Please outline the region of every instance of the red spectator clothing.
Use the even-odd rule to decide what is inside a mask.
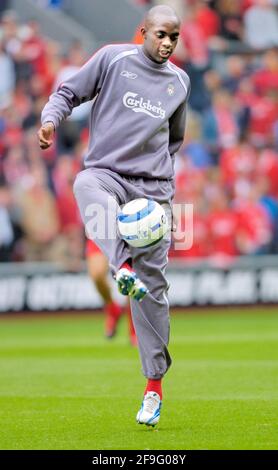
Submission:
[[[205,5],[203,5],[200,9],[197,14],[197,19],[196,17],[197,22],[204,34],[206,39],[219,34],[220,28],[220,20],[218,14],[214,11]]]
[[[231,189],[232,189],[236,181],[238,175],[244,175],[249,177],[253,177],[255,172],[256,166],[256,154],[253,148],[248,144],[242,144],[229,149],[225,149],[220,156],[220,167],[222,179],[224,184]]]
[[[271,222],[270,217],[265,208],[260,204],[256,202],[242,201],[237,208],[238,222],[238,231],[239,235],[244,237],[245,241],[245,251],[241,254],[246,254],[256,252],[261,247],[270,242],[271,238]]]
[[[241,91],[243,90],[238,91],[235,96],[236,102],[237,102],[239,106],[244,107],[250,108],[255,104],[257,100],[257,96],[255,92],[251,89],[247,91]],[[252,85],[250,82],[250,87],[252,87]]]
[[[151,0],[135,0],[135,4],[136,3],[140,5],[149,5],[150,1]]]
[[[135,31],[132,39],[132,43],[137,44],[143,44],[144,42],[143,36],[141,32],[141,29],[143,25],[143,23],[140,23],[137,27]]]
[[[1,138],[1,134],[0,136],[0,155],[1,169],[2,172],[2,161],[1,161],[3,158],[5,151],[5,146]]]
[[[211,255],[220,255],[234,256],[238,255],[238,251],[236,245],[236,235],[238,228],[238,219],[237,215],[233,209],[229,208],[223,210],[216,210],[211,212],[208,216],[208,222],[209,236],[210,248],[209,250]]]
[[[214,114],[216,119],[218,131],[220,145],[225,148],[229,147],[234,144],[237,140],[238,134],[238,128],[235,117],[231,111],[227,109],[218,107],[214,107]]]
[[[278,70],[276,71],[265,70],[261,70],[257,72],[252,76],[252,82],[255,88],[255,89],[259,94],[264,95],[270,91],[270,90],[277,91],[278,89]]]
[[[39,84],[41,90],[39,94],[45,96],[50,96],[53,91],[53,86],[55,82],[56,78],[56,74],[52,69],[51,71],[51,67],[48,67],[47,71],[43,74],[36,74],[35,77],[36,83],[40,83]]]
[[[99,248],[92,240],[88,239],[86,241],[86,258],[87,258],[96,254],[102,254],[101,250]]]
[[[89,129],[90,128],[86,127],[84,128],[83,128],[80,134],[80,140],[85,144],[87,144],[89,139]]]
[[[64,191],[58,195],[56,200],[57,202],[57,206],[59,214],[61,230],[63,232],[69,231],[73,228],[80,227],[82,226],[79,213],[75,199],[71,188],[68,188],[68,191]]]
[[[26,95],[26,91],[22,89],[18,88],[15,92],[13,96],[13,105],[14,107],[17,111],[17,115],[18,115],[23,119],[28,116],[32,109],[32,102],[29,96]]]
[[[72,182],[74,181],[75,177],[79,170],[79,165],[77,161],[71,159],[71,157],[66,156],[62,156],[57,162],[54,170],[53,171],[53,179],[55,191],[59,195],[67,194],[70,190],[72,193]]]
[[[45,41],[41,37],[37,36],[33,36],[23,42],[22,47],[22,52],[25,59],[26,60],[33,65],[35,74],[43,75],[47,72],[46,47]]]
[[[168,255],[173,258],[178,258],[182,257],[191,258],[202,258],[208,256],[208,227],[207,223],[206,216],[202,214],[193,212],[193,244],[191,248],[187,249],[175,249],[175,243],[177,244],[176,247],[184,241],[184,234],[187,229],[187,225],[186,221],[183,217],[178,221],[177,226],[177,231],[173,233],[172,242],[172,246]]]
[[[191,203],[195,201],[203,187],[206,180],[206,170],[194,167],[189,164],[188,166],[181,169],[176,172],[175,182],[176,192],[175,199],[177,202],[184,201]]]
[[[189,59],[195,66],[204,67],[208,64],[209,57],[208,53],[207,42],[205,34],[202,30],[199,24],[195,20],[189,21],[186,20],[182,23],[180,31],[180,38],[183,42],[187,50]]]
[[[17,147],[10,149],[7,158],[3,161],[2,168],[3,174],[5,178],[9,185],[14,186],[20,184],[24,179],[28,179],[29,173],[30,175],[30,170],[28,164],[25,160],[23,156],[22,148]]]
[[[241,3],[241,13],[244,14],[247,9],[254,5],[255,1],[253,0],[242,0]]]
[[[174,54],[170,57],[169,61],[175,65],[181,68],[183,68],[184,64],[184,61],[179,58]]]
[[[261,152],[260,156],[258,161],[256,171],[257,169],[258,176],[263,176],[267,178],[269,185],[268,195],[278,198],[278,153],[270,149],[266,149]]]
[[[250,109],[251,113],[250,122],[250,136],[253,141],[258,141],[258,143],[263,143],[272,137],[274,124],[278,117],[278,107],[276,103],[267,96],[263,97],[257,97],[254,101]]]
[[[74,180],[75,176],[79,170],[79,163],[67,155],[60,157],[53,172],[53,179],[57,200],[57,204],[60,216],[62,230],[65,231],[69,230],[73,227],[81,227],[81,221],[78,208],[72,189],[72,183]]]
[[[24,134],[20,126],[19,126],[12,124],[11,125],[7,125],[5,132],[2,136],[1,142],[4,147],[9,148],[19,146],[21,146],[23,142]]]

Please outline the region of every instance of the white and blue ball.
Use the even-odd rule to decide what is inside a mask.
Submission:
[[[158,203],[156,201],[144,198],[139,198],[129,202],[122,207],[121,211],[118,215],[118,226],[121,237],[130,245],[133,247],[145,247],[150,246],[159,242],[167,232],[168,226],[167,216],[163,207]]]

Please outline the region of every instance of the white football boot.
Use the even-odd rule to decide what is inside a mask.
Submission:
[[[128,295],[137,301],[141,302],[145,296],[149,291],[145,285],[137,276],[135,272],[130,270],[126,268],[121,268],[116,274],[115,278],[118,285],[119,292],[123,295]]]
[[[162,400],[161,402],[160,397],[156,392],[148,391],[143,400],[141,408],[137,414],[136,419],[139,424],[145,424],[148,426],[155,426],[158,422],[160,418],[160,411],[162,404]]]

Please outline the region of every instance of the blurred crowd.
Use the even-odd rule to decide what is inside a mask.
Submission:
[[[205,257],[227,259],[240,255],[278,253],[278,0],[167,0],[150,1],[133,0],[150,6],[163,3],[172,5],[182,18],[181,36],[173,61],[188,73],[192,83],[184,145],[176,158],[176,204],[193,204],[194,246],[186,250],[171,250],[171,256],[197,258]],[[81,169],[88,138],[87,122],[90,103],[75,109],[72,115],[57,131],[55,144],[48,151],[41,151],[38,146],[36,133],[40,123],[40,112],[49,95],[67,77],[76,72],[88,58],[78,40],[66,51],[59,44],[42,36],[35,20],[22,24],[13,11],[7,10],[1,13],[0,30],[0,261],[53,261],[65,263],[71,269],[77,269],[84,255],[84,234],[72,191],[72,183],[77,172]],[[187,230],[188,222],[184,216],[179,216],[175,238],[180,241],[182,232]],[[139,24],[132,41],[141,43]]]

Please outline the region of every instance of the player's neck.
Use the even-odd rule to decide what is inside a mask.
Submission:
[[[168,61],[167,61],[163,63],[159,63],[155,61],[149,57],[144,49],[144,46],[139,46],[138,48],[141,56],[146,64],[150,66],[157,69],[161,69],[167,67],[167,65]]]

